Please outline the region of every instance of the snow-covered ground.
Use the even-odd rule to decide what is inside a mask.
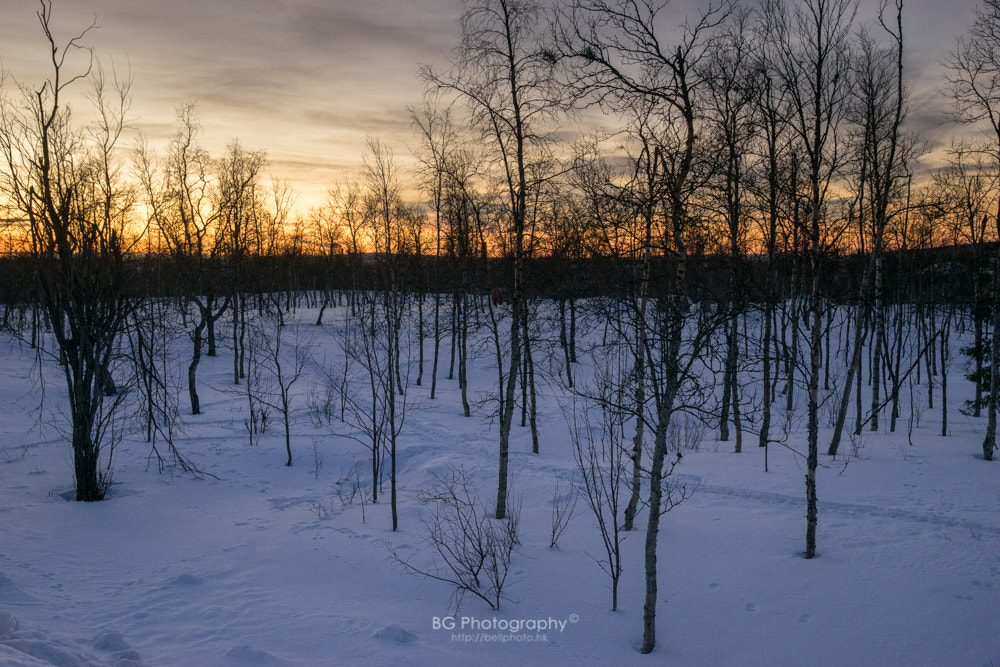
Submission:
[[[952,367],[951,435],[941,438],[938,411],[924,410],[908,441],[906,414],[897,433],[865,434],[856,452],[845,439],[840,458],[820,457],[818,559],[804,560],[804,463],[792,450],[774,445],[766,473],[763,453],[750,438],[741,455],[708,431],[698,451],[687,452],[676,473],[693,495],[663,519],[659,545],[658,648],[652,656],[639,655],[642,615],[644,514],[626,541],[619,611],[610,612],[610,582],[592,558],[602,552],[594,520],[581,499],[558,548],[549,548],[553,493],[570,489],[575,473],[565,420],[547,387],[541,412],[541,454],[531,454],[527,429],[515,428],[510,465],[513,493],[521,498],[521,541],[506,590],[513,599],[496,611],[468,596],[458,610],[448,585],[407,575],[390,555],[389,545],[405,557],[426,558],[425,530],[414,494],[453,464],[471,471],[485,499],[495,493],[497,434],[482,416],[463,418],[455,381],[441,380],[437,399],[427,400],[427,386],[410,389],[419,406],[409,414],[400,442],[400,529],[392,533],[388,504],[341,503],[333,488],[357,460],[368,461],[361,445],[316,428],[300,413],[293,430],[294,466],[287,468],[280,426],[272,427],[257,446],[248,446],[243,423],[244,399],[230,391],[231,356],[203,359],[200,373],[203,415],[185,418],[187,435],[176,444],[213,479],[158,472],[140,435],[127,437],[115,454],[115,487],[106,502],[84,504],[62,499],[73,486],[69,444],[57,432],[62,390],[57,366],[49,364],[40,385],[31,351],[2,336],[0,350],[0,665],[379,665],[390,664],[935,665],[1000,666],[1000,464],[977,459],[985,420],[959,416],[956,405],[969,393],[959,360]],[[495,375],[484,358],[476,360],[480,392]],[[315,377],[307,374],[296,388],[300,409]],[[805,436],[793,434],[790,443],[803,450]]]

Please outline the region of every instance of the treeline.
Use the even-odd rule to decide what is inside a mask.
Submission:
[[[326,256],[300,254],[244,258],[238,285],[230,261],[221,258],[205,262],[204,279],[247,295],[281,294],[285,303],[312,304],[348,295],[353,290],[370,290],[379,287],[377,258],[367,254],[355,257],[345,254]],[[977,303],[976,283],[990,280],[991,268],[981,255],[994,253],[992,241],[978,251],[969,246],[941,247],[885,253],[884,288],[888,304],[951,304],[970,309]],[[527,257],[524,268],[526,289],[534,299],[628,298],[641,282],[643,261],[603,257]],[[398,268],[401,289],[415,295],[450,294],[470,284],[479,295],[507,298],[511,289],[509,268],[504,258],[480,258],[471,266],[463,266],[447,256],[393,256],[392,261]],[[135,254],[128,259],[131,298],[184,298],[184,269],[171,256]],[[3,324],[10,331],[13,319],[22,318],[39,305],[33,258],[26,255],[0,256],[0,306],[4,307]],[[859,254],[841,254],[832,260],[821,289],[822,298],[832,304],[850,305],[855,302],[867,257]],[[726,299],[730,258],[725,255],[691,256],[692,300],[716,302]],[[742,297],[748,305],[759,305],[769,296],[766,288],[769,266],[764,258],[750,256],[743,270]],[[794,256],[786,255],[775,257],[781,299],[791,298]],[[653,281],[662,283],[673,271],[672,261],[662,257],[654,259]]]

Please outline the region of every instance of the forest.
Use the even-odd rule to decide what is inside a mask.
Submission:
[[[922,165],[927,140],[910,127],[902,0],[882,1],[877,19],[862,23],[851,0],[715,2],[680,20],[670,2],[657,0],[470,1],[459,21],[459,40],[444,66],[419,66],[426,97],[411,108],[416,169],[406,169],[389,145],[372,135],[355,176],[330,184],[325,205],[299,212],[291,184],[272,176],[266,153],[234,141],[218,156],[204,149],[197,104],[179,104],[170,143],[156,148],[129,127],[130,78],[105,68],[87,45],[89,27],[62,43],[51,32],[52,2],[40,0],[40,35],[52,52],[49,79],[34,87],[5,75],[0,95],[0,330],[14,348],[37,355],[38,373],[59,378],[61,433],[70,446],[75,501],[100,501],[113,496],[121,443],[142,439],[157,470],[214,478],[187,442],[225,359],[228,389],[240,398],[240,435],[255,446],[278,429],[286,467],[309,459],[319,475],[322,453],[304,449],[303,425],[355,442],[366,455],[349,483],[371,503],[387,503],[393,533],[400,527],[406,426],[445,385],[462,416],[480,420],[492,440],[489,496],[460,470],[438,471],[413,502],[430,509],[421,524],[447,568],[436,569],[392,550],[397,566],[499,610],[524,500],[512,496],[512,445],[523,431],[533,454],[545,451],[545,404],[560,395],[576,474],[571,487],[599,524],[602,570],[609,575],[616,609],[624,534],[642,532],[642,654],[657,648],[658,542],[664,516],[690,495],[678,478],[687,438],[709,437],[735,452],[794,449],[804,468],[805,560],[817,556],[818,471],[867,433],[912,433],[921,412],[933,413],[943,439],[956,419],[983,423],[982,441],[960,443],[985,464],[995,453],[1000,307],[1000,0],[983,0],[952,53],[940,91],[952,101],[956,135],[941,166]],[[552,547],[563,530],[572,510],[553,502]],[[317,518],[332,511],[317,499]]]

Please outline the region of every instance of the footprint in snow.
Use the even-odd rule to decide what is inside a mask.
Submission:
[[[372,634],[372,639],[376,639],[387,642],[398,643],[412,643],[417,640],[417,636],[412,632],[404,628],[398,624],[392,624]]]
[[[246,665],[278,665],[282,662],[274,656],[266,651],[254,648],[247,645],[240,645],[230,649],[225,655],[226,661],[231,664]]]
[[[0,638],[5,637],[11,637],[19,628],[19,622],[14,614],[6,610],[0,610]]]

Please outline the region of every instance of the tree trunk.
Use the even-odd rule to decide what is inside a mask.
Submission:
[[[978,256],[976,256],[973,264],[976,277],[974,281],[973,310],[974,342],[973,340],[975,367],[975,393],[973,407],[973,417],[977,418],[981,417],[981,410],[983,403],[983,381],[984,373],[983,368],[985,348],[983,325],[983,318],[980,314],[980,301],[983,297],[982,292]]]
[[[885,315],[881,295],[881,261],[877,259],[876,272],[876,281],[874,306],[875,324],[873,333],[871,371],[872,395],[870,423],[869,429],[875,433],[879,427],[881,396],[881,378],[883,371],[882,349],[884,345],[885,327]]]
[[[995,252],[993,272],[992,327],[990,347],[990,374],[989,397],[987,405],[987,428],[983,443],[983,452],[984,460],[993,461],[993,454],[996,447],[997,417],[1000,389],[1000,303],[997,302],[996,295],[1000,293],[1000,276],[998,272],[1000,268],[1000,247]],[[1000,214],[998,214],[998,228],[1000,228]]]
[[[464,417],[471,417],[471,410],[468,398],[468,370],[467,366],[468,356],[468,337],[469,323],[468,316],[470,295],[463,293],[461,300],[461,310],[459,320],[459,328],[456,334],[458,338],[459,385]]]
[[[570,348],[567,329],[566,304],[566,299],[561,297],[557,299],[560,331],[559,334],[560,346],[563,352],[567,382],[568,388],[573,388],[572,363]]]
[[[950,334],[951,313],[949,312],[942,327],[940,346],[941,386],[941,437],[947,437],[948,433],[948,384],[947,380],[948,374]]]
[[[458,329],[458,319],[459,315],[458,310],[460,307],[459,300],[461,297],[459,292],[455,292],[452,299],[451,320],[450,351],[450,358],[449,369],[447,379],[450,380],[454,379],[455,375],[456,348],[457,344],[456,333]]]
[[[728,396],[724,410],[723,420],[728,421],[729,417],[728,412],[732,412],[732,420],[735,433],[735,453],[742,453],[742,428],[740,414],[738,383],[738,315],[734,312],[730,312],[726,336],[727,348],[726,366],[724,384],[724,394]],[[729,431],[727,426],[724,440],[728,440]]]
[[[389,324],[390,343],[387,347],[389,358],[388,380],[389,384],[387,395],[389,416],[388,422],[390,443],[390,497],[392,530],[396,531],[398,527],[397,484],[397,437],[399,430],[396,420],[397,388],[393,384],[394,374],[392,370],[394,366],[398,368],[399,363],[398,354],[398,343],[400,336],[400,318],[402,314],[402,307],[390,309],[387,306],[386,313]],[[399,294],[390,291],[386,298],[387,304],[394,298],[402,298]],[[396,340],[396,345],[391,344],[392,340]]]
[[[569,359],[570,363],[577,363],[576,344],[576,302],[575,298],[569,297],[569,312],[570,316],[569,329]]]
[[[791,341],[790,345],[786,343],[784,348],[786,378],[785,389],[786,409],[790,414],[794,407],[794,387],[795,369],[798,357],[799,329],[797,312],[798,306],[794,293],[791,300],[790,312],[787,317],[792,330],[791,335]]]
[[[680,346],[684,319],[680,309],[683,296],[675,295],[675,302],[671,308],[667,347],[664,361],[665,371],[663,394],[657,400],[657,420],[650,472],[650,486],[647,528],[644,547],[645,585],[645,597],[643,611],[643,637],[641,653],[648,654],[655,650],[655,618],[658,599],[657,586],[657,549],[659,525],[662,516],[664,468],[668,445],[668,433],[673,414],[674,402],[680,387]],[[683,284],[683,257],[679,261],[680,284]]]
[[[418,375],[415,381],[415,386],[422,386],[424,371],[424,346],[425,332],[424,309],[424,294],[422,289],[416,295],[418,310]]]
[[[202,315],[207,324],[207,356],[212,357],[217,356],[217,351],[215,325],[215,321],[222,313],[224,309],[220,309],[219,313],[213,317],[212,310],[214,300],[210,298],[206,298],[207,313]]]
[[[862,357],[863,333],[863,306],[856,308],[852,353],[847,369],[847,375],[841,396],[833,435],[827,453],[830,457],[837,455],[845,421],[850,402],[850,398],[854,388],[854,375],[860,373],[860,368]]]
[[[772,394],[771,389],[771,364],[770,349],[772,333],[771,320],[771,299],[769,295],[763,312],[764,328],[762,345],[763,359],[762,374],[763,398],[761,408],[761,421],[758,440],[759,448],[768,446],[771,417]]]
[[[523,337],[524,355],[527,372],[528,391],[529,423],[532,441],[532,451],[535,455],[539,453],[539,438],[537,422],[537,394],[536,390],[534,366],[532,357],[528,324],[528,309],[525,307],[523,318]]]
[[[78,360],[69,363],[77,365],[67,370],[72,376],[72,391],[76,396],[71,410],[72,432],[72,442],[74,457],[74,474],[76,486],[76,500],[86,502],[100,501],[104,499],[105,491],[101,483],[99,471],[99,448],[94,442],[92,436],[94,425],[94,413],[93,398],[89,387],[84,386],[82,369]]]
[[[518,375],[521,364],[521,343],[520,339],[522,299],[519,288],[515,287],[510,329],[510,341],[511,349],[509,367],[502,394],[502,406],[500,422],[500,435],[498,469],[498,486],[495,519],[505,519],[507,510],[509,443],[514,411]]]
[[[722,393],[720,414],[719,431],[719,440],[723,442],[728,442],[729,438],[729,418],[731,403],[731,382],[733,381],[732,374],[733,370],[731,364],[732,356],[735,352],[732,347],[733,343],[731,336],[731,328],[728,326],[731,313],[727,312],[726,317],[725,337],[726,347],[726,353],[723,371]],[[730,311],[730,304],[723,307],[725,311]]]
[[[288,401],[287,397],[282,397],[282,409],[284,416],[284,437],[285,441],[287,458],[286,463],[286,467],[291,467],[293,463],[292,451],[290,445],[290,421]]]
[[[633,436],[632,449],[630,456],[632,469],[631,480],[631,494],[625,509],[623,519],[623,530],[630,531],[634,528],[634,519],[637,512],[640,499],[643,445],[644,437],[644,423],[643,414],[645,402],[645,323],[641,321],[638,330],[640,341],[637,345],[637,353],[635,357],[635,392],[634,399],[635,431]]]
[[[900,414],[899,399],[901,392],[903,376],[902,367],[902,351],[904,346],[903,333],[904,318],[903,314],[904,306],[900,303],[896,308],[895,329],[895,353],[890,372],[892,383],[890,422],[890,432],[895,432],[897,420]],[[919,370],[919,356],[916,361],[916,366]]]
[[[432,401],[435,399],[437,380],[437,375],[440,353],[441,332],[440,325],[440,295],[435,288],[434,303],[434,336],[433,357],[431,373],[431,385],[429,397]]]
[[[193,334],[193,350],[192,359],[188,368],[188,386],[192,415],[196,415],[200,414],[200,404],[196,386],[196,372],[201,359],[202,333],[205,327],[205,323],[203,319],[196,325]]]
[[[811,324],[810,339],[810,368],[808,382],[808,399],[807,432],[808,446],[806,483],[807,497],[807,526],[805,558],[812,559],[816,554],[816,532],[818,515],[816,485],[816,472],[818,465],[819,402],[819,379],[822,361],[822,312],[820,294],[820,272],[821,268],[820,243],[820,203],[819,186],[815,174],[819,173],[815,170],[812,184],[813,202],[811,214],[811,231],[809,247],[811,276],[810,303]]]

